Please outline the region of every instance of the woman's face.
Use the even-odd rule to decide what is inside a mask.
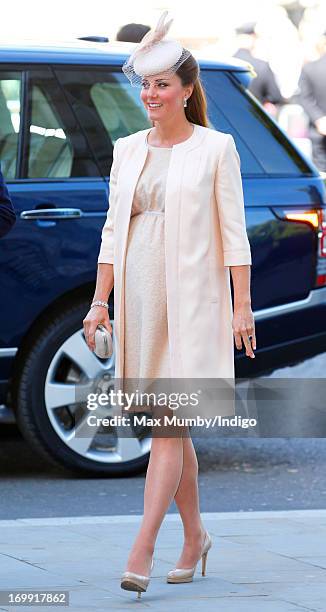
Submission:
[[[150,121],[160,121],[170,120],[174,117],[178,118],[181,112],[184,116],[184,98],[189,98],[193,90],[193,84],[183,88],[180,77],[175,73],[165,77],[163,73],[142,78],[141,99],[147,111]],[[159,106],[151,106],[151,102]]]

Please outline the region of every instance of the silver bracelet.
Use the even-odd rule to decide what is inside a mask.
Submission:
[[[99,300],[95,300],[97,301],[93,301],[90,307],[91,308],[95,306],[102,306],[107,308],[109,307],[107,302]]]

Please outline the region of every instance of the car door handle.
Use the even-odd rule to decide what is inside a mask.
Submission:
[[[47,220],[52,219],[56,220],[61,219],[68,219],[79,218],[83,216],[82,210],[75,208],[44,208],[40,209],[37,209],[22,211],[19,218],[26,220]]]

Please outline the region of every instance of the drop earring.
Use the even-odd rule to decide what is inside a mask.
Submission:
[[[187,98],[184,98],[184,107],[187,107]]]

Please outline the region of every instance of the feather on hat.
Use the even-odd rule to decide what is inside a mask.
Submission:
[[[169,30],[174,19],[170,19],[165,25],[164,21],[169,11],[164,11],[160,17],[156,26],[155,29],[152,29],[148,32],[145,35],[141,41],[138,45],[133,54],[131,56],[133,60],[141,52],[148,52],[155,44],[159,42],[165,37]]]

